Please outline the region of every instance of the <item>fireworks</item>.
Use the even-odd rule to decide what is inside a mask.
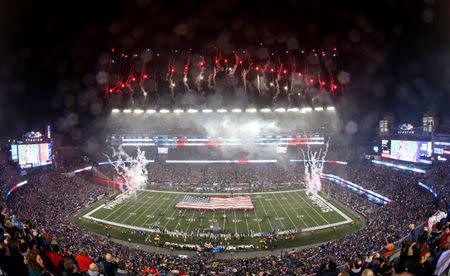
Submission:
[[[100,84],[104,89],[107,95],[129,95],[133,98],[138,98],[142,95],[145,99],[151,95],[169,94],[172,100],[181,95],[188,93],[201,96],[219,91],[242,90],[247,95],[258,95],[266,98],[273,104],[282,98],[288,100],[289,104],[295,104],[297,99],[312,93],[324,93],[332,95],[344,89],[337,76],[343,72],[338,54],[335,48],[330,50],[321,50],[319,55],[314,51],[297,50],[279,54],[274,52],[265,56],[253,56],[247,51],[233,51],[229,56],[217,50],[216,54],[211,54],[211,51],[203,50],[201,55],[195,54],[190,50],[186,51],[179,50],[166,54],[155,53],[147,48],[142,55],[135,54],[121,53],[116,49],[110,53],[110,63],[99,70],[106,79]],[[179,87],[176,83],[184,84]]]
[[[129,191],[132,195],[136,196],[136,191],[139,189],[143,189],[147,183],[148,176],[148,172],[146,168],[147,161],[145,157],[145,151],[141,151],[138,147],[137,150],[137,154],[135,158],[129,155],[124,151],[122,147],[118,147],[118,151],[114,150],[113,156],[118,161],[112,162],[109,156],[106,156],[110,162],[115,168],[116,172],[120,179],[119,183],[121,183],[121,191]]]
[[[325,144],[325,149],[321,149],[315,152],[311,151],[309,144],[306,153],[302,150],[303,155],[305,162],[304,161],[305,178],[305,182],[308,193],[316,194],[320,191],[322,187],[320,179],[328,150],[329,144],[329,140]]]

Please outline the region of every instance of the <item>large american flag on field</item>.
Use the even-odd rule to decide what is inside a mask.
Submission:
[[[229,197],[221,196],[199,197],[188,195],[186,195],[183,200],[176,204],[176,208],[185,209],[210,210],[253,210],[254,208],[250,196],[233,196]]]

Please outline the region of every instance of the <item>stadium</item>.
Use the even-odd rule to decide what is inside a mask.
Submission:
[[[258,13],[235,2],[205,4],[205,12],[220,16],[242,9],[257,28],[246,26],[238,15],[228,26],[225,20],[207,17],[214,26],[227,26],[236,33],[220,35],[212,44],[190,40],[191,28],[207,35],[208,31],[196,26],[196,18],[205,18],[203,12],[186,5],[186,12],[196,15],[174,24],[173,33],[163,31],[165,27],[157,22],[177,22],[179,7],[169,12],[164,3],[137,0],[137,19],[144,8],[154,17],[145,19],[161,31],[154,31],[151,49],[141,34],[146,28],[136,28],[117,42],[117,33],[126,33],[132,17],[120,7],[101,7],[127,16],[123,22],[109,25],[109,34],[99,38],[99,50],[94,51],[95,65],[81,66],[82,46],[76,43],[71,54],[55,51],[55,55],[69,56],[76,69],[65,71],[66,62],[55,62],[58,88],[38,110],[15,101],[22,100],[18,92],[16,99],[0,96],[0,187],[2,194],[0,224],[0,275],[292,275],[450,275],[450,118],[447,107],[448,86],[423,73],[409,85],[403,83],[393,98],[388,92],[390,83],[405,81],[388,68],[402,61],[377,44],[381,34],[369,39],[364,35],[372,33],[371,21],[381,31],[384,27],[375,23],[379,15],[356,16],[349,7],[326,7],[335,18],[355,18],[362,33],[338,31],[315,44],[313,33],[317,26],[307,28],[312,40],[301,46],[290,34],[271,40],[269,25],[252,17]],[[401,44],[389,34],[400,35],[400,28],[386,23],[389,31],[383,33],[397,50]],[[442,24],[437,5],[426,1],[427,11],[436,11],[436,28]],[[87,37],[106,23],[82,23],[88,26]],[[262,2],[260,9],[273,9],[273,20],[281,7]],[[430,24],[430,13],[423,12],[423,22],[410,30],[422,30],[421,24]],[[0,89],[13,81],[0,70]],[[352,49],[371,54],[367,64]],[[252,34],[261,32],[261,42],[245,46],[240,43],[256,42]],[[399,8],[386,5],[387,18]],[[440,87],[434,96],[424,95],[433,87]],[[43,97],[34,95],[29,100],[40,104]],[[23,66],[32,72],[36,69],[23,59]],[[95,14],[93,22],[111,19]],[[410,74],[418,68],[417,64],[404,69]],[[44,85],[45,81],[27,79],[24,84],[35,82]],[[27,56],[27,50],[20,50],[17,56]],[[287,7],[300,8],[297,4],[289,3]],[[11,71],[20,70],[11,62]],[[78,76],[80,68],[88,73]],[[282,19],[294,25],[294,19]],[[74,40],[82,44],[89,39]],[[344,32],[348,37],[338,41]],[[73,43],[61,38],[60,43]],[[413,7],[407,11],[416,14]]]

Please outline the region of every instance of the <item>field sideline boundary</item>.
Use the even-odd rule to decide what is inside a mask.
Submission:
[[[157,232],[157,230],[143,227],[114,222],[107,220],[97,218],[90,216],[102,208],[107,204],[101,204],[101,205],[90,211],[81,217],[86,219],[95,221],[110,225],[124,228],[153,233]],[[340,210],[332,204],[327,201],[322,197],[317,194],[315,195],[322,201],[345,219],[344,221],[312,227],[306,228],[302,228],[300,232],[307,232],[329,228],[351,223],[353,220]],[[189,193],[173,191],[149,190],[142,189],[137,191],[154,192],[164,193],[179,194],[191,194],[214,195],[228,195],[231,193],[194,193],[196,192]],[[307,190],[305,189],[298,189],[296,190],[275,191],[269,192],[243,193],[234,193],[232,194],[247,195],[270,194],[276,194],[290,192],[299,192]],[[289,233],[289,231],[281,231],[280,234]]]

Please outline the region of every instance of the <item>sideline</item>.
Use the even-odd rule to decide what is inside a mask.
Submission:
[[[153,233],[159,232],[159,230],[120,223],[114,222],[107,220],[94,217],[91,215],[93,214],[105,206],[107,204],[101,204],[101,205],[90,211],[81,217],[86,219],[91,220],[105,224],[114,226],[119,227],[141,231]],[[352,223],[353,220],[340,210],[328,202],[323,198],[320,195],[316,194],[317,197],[328,206],[344,218],[344,221],[342,221],[330,224],[326,224],[313,227],[306,228],[302,228],[301,231],[302,233],[334,227]],[[269,192],[247,193],[241,193],[247,195],[270,194],[281,193],[298,192],[305,191],[305,189],[297,189],[299,190],[279,191]],[[150,190],[139,190],[137,191],[153,192],[179,194],[185,194],[187,193],[170,191],[168,192],[164,191]],[[289,230],[279,232],[279,234],[284,234],[289,232]],[[118,195],[118,197],[123,194],[123,193]],[[214,193],[217,194],[224,194],[222,193]],[[198,192],[193,194],[199,194]]]

